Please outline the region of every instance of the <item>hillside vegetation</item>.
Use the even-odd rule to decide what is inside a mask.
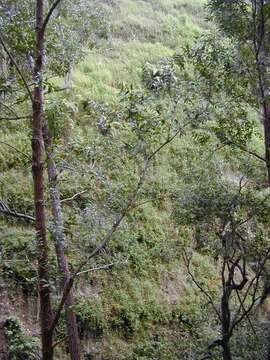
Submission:
[[[239,121],[235,136],[230,122],[218,122],[218,115],[210,115],[209,132],[202,122],[196,132],[194,124],[165,146],[152,161],[143,184],[132,208],[105,248],[82,268],[75,284],[75,301],[74,308],[78,321],[83,358],[90,360],[190,360],[203,358],[209,346],[220,334],[220,326],[209,297],[219,303],[221,261],[217,254],[220,249],[216,237],[223,219],[220,212],[230,212],[234,198],[239,199],[235,216],[239,222],[256,209],[259,220],[247,228],[247,236],[258,243],[249,259],[263,247],[267,230],[267,210],[261,205],[269,190],[258,183],[266,183],[265,164],[238,146],[223,143],[218,126],[233,139],[243,130],[244,144],[259,154],[263,153],[263,134],[254,107],[246,102],[248,126]],[[84,50],[80,59],[72,70],[72,80],[67,90],[54,92],[54,87],[63,86],[63,77],[53,77],[47,94],[46,115],[55,146],[55,159],[59,174],[58,178],[63,209],[68,261],[72,271],[98,245],[121,211],[135,189],[143,163],[143,141],[139,141],[130,129],[134,124],[124,123],[137,99],[136,112],[150,121],[160,112],[166,120],[173,112],[169,96],[155,94],[145,98],[140,94],[150,89],[147,76],[159,71],[161,76],[171,69],[168,64],[189,44],[190,48],[201,34],[208,34],[215,26],[205,20],[204,0],[101,0],[99,4],[104,23],[95,45]],[[33,223],[34,209],[33,205],[29,119],[23,119],[18,122],[1,120],[0,146],[0,255],[1,287],[0,306],[4,316],[10,318],[8,337],[11,360],[34,359],[39,343],[36,245]],[[232,338],[232,346],[236,359],[262,359],[264,348],[266,320],[263,307],[257,306]],[[50,274],[54,310],[60,297],[57,262],[52,239],[53,224],[49,201],[49,189],[46,185],[46,211],[50,253]],[[55,343],[64,338],[55,349],[55,359],[68,359],[64,318],[62,315],[55,334]],[[146,141],[151,149],[156,149],[165,135],[162,121],[146,132]],[[204,101],[183,91],[185,99],[179,106],[182,110],[196,102],[198,109],[204,109]],[[196,70],[190,65],[184,69],[186,77],[192,80]],[[229,118],[231,110],[239,111],[232,101],[223,111]],[[220,349],[214,348],[210,359],[221,359]],[[178,110],[188,121],[195,114]],[[252,278],[257,269],[249,267],[248,277]],[[175,68],[176,77],[180,71],[181,62]],[[7,212],[14,212],[16,216],[7,216]],[[259,320],[251,328],[253,318]],[[216,97],[222,101],[221,91]],[[199,288],[204,288],[209,296]]]

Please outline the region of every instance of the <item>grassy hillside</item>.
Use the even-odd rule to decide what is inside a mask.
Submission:
[[[74,72],[74,83],[84,95],[103,102],[110,101],[118,92],[119,84],[123,82],[132,82],[136,84],[140,84],[142,66],[147,62],[171,55],[180,47],[191,41],[194,36],[198,35],[204,26],[203,1],[193,1],[191,5],[189,1],[133,1],[122,0],[118,1],[103,1],[104,7],[109,15],[110,26],[109,43],[106,41],[103,47],[91,52],[79,65]]]

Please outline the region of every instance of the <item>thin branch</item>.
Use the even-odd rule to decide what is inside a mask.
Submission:
[[[25,153],[19,150],[15,147],[11,145],[10,144],[3,141],[0,141],[0,143],[7,146],[11,148],[17,152],[23,155],[30,160],[31,160],[31,157]]]
[[[26,220],[30,222],[35,222],[35,218],[32,216],[18,212],[14,210],[11,210],[6,204],[1,201],[0,202],[0,213],[5,214],[5,215],[15,217],[21,219]]]
[[[31,117],[31,115],[24,115],[22,116],[6,117],[0,117],[0,120],[3,121],[12,121],[26,119]]]
[[[58,5],[59,5],[62,0],[56,0],[52,6],[51,7],[43,23],[43,25],[41,29],[41,32],[45,33],[46,29],[47,26],[53,13]]]
[[[76,277],[77,276],[87,273],[91,272],[95,272],[101,270],[109,269],[115,266],[127,264],[129,262],[127,261],[123,262],[120,262],[112,263],[96,267],[86,270],[82,271],[78,273],[77,273]]]
[[[17,115],[14,109],[12,108],[14,107],[9,106],[6,104],[2,102],[0,105],[0,106],[5,108],[6,110],[10,112],[15,116]]]
[[[245,301],[249,293],[249,291],[251,287],[255,280],[254,291],[253,289],[252,300],[250,305],[246,311],[238,318],[237,318],[239,314],[239,309],[235,317],[230,331],[232,334],[233,329],[242,321],[244,317],[248,316],[248,315],[256,304],[260,297],[256,297],[257,291],[258,291],[259,281],[266,263],[269,258],[270,250],[270,248],[268,248],[266,254],[262,263],[261,263],[259,268],[257,272],[251,281],[242,300],[243,304]]]
[[[257,335],[256,331],[249,316],[249,314],[248,314],[244,304],[242,300],[238,290],[236,290],[237,297],[239,302],[240,306],[245,314],[246,314],[247,319],[253,332],[256,337]]]
[[[86,258],[77,268],[73,273],[69,280],[65,284],[61,300],[57,310],[53,321],[51,327],[51,332],[55,328],[61,315],[62,310],[64,306],[68,295],[73,285],[76,276],[81,270],[89,261],[92,258],[100,252],[106,245],[121,224],[123,220],[128,213],[143,183],[149,163],[149,159],[145,160],[145,164],[140,176],[139,181],[133,193],[130,197],[126,205],[120,214],[106,234],[101,242]]]
[[[65,337],[55,342],[52,346],[53,349],[68,339],[68,336]]]
[[[33,98],[32,93],[27,81],[22,72],[18,64],[13,56],[6,45],[2,35],[0,31],[0,43],[3,47],[4,50],[8,56],[12,63],[15,67],[18,73],[22,80],[32,102],[33,102]]]
[[[204,295],[206,296],[214,310],[220,321],[221,321],[221,316],[216,307],[211,296],[209,294],[200,284],[196,279],[190,269],[190,262],[191,264],[190,257],[189,259],[185,252],[184,253],[183,258],[188,272],[193,282]]]
[[[226,145],[233,145],[237,147],[242,151],[247,153],[248,154],[253,156],[262,161],[266,163],[267,162],[265,158],[262,156],[251,150],[246,149],[246,148],[241,145],[236,143],[229,140],[226,143]]]
[[[60,203],[63,203],[71,201],[75,199],[81,195],[87,192],[89,190],[84,190],[82,191],[81,191],[73,195],[72,197],[64,199],[61,200]]]

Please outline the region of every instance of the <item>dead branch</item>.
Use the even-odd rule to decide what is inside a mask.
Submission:
[[[26,220],[30,222],[35,222],[35,217],[25,214],[12,210],[3,202],[0,199],[0,213],[4,214],[8,216],[16,217],[17,218]]]
[[[60,203],[63,203],[71,201],[75,199],[81,195],[87,192],[89,190],[84,190],[82,191],[81,191],[73,195],[72,197],[64,199],[61,200]]]
[[[100,270],[104,270],[109,269],[115,266],[127,264],[129,262],[127,261],[123,262],[120,262],[112,263],[100,266],[95,267],[87,270],[82,271],[76,274],[78,275],[75,276],[78,276],[86,273],[99,271]]]

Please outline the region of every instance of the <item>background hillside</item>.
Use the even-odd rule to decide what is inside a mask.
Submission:
[[[210,204],[202,202],[202,209],[211,207],[217,195],[236,185],[243,174],[248,173],[251,179],[257,174],[263,174],[263,167],[252,158],[245,157],[240,151],[220,148],[214,137],[210,139],[208,147],[187,133],[161,152],[151,167],[136,205],[101,256],[87,265],[76,284],[76,301],[75,310],[78,318],[85,360],[153,360],[198,359],[218,332],[216,320],[211,313],[211,305],[191,280],[183,260],[183,250],[189,245],[205,239],[205,228],[192,221],[197,212],[191,213],[195,194],[200,194],[204,200],[209,194],[209,183],[214,184]],[[119,212],[137,180],[137,162],[129,154],[124,152],[133,138],[123,138],[123,132],[113,120],[117,118],[123,90],[127,83],[138,89],[143,89],[143,67],[147,64],[157,64],[179,52],[184,45],[191,44],[194,39],[211,27],[205,21],[204,2],[199,0],[102,0],[102,13],[106,21],[103,34],[93,48],[89,49],[72,71],[72,84],[69,90],[58,93],[56,99],[51,101],[47,113],[56,141],[56,159],[59,171],[60,187],[64,210],[65,230],[68,246],[68,258],[72,268],[98,243],[101,236]],[[35,238],[32,224],[3,214],[0,218],[2,289],[0,304],[4,314],[18,318],[28,335],[34,336],[38,333],[37,316],[38,312],[36,288]],[[27,120],[3,125],[0,134],[0,205],[33,216],[33,207],[29,131]],[[193,272],[215,297],[218,292],[217,263],[197,244],[193,253]],[[251,140],[258,152],[262,149],[260,129]],[[57,359],[66,359],[66,347],[64,343],[56,348]],[[52,278],[57,280],[57,264],[55,256],[51,251]],[[58,326],[56,341],[65,336],[64,320]],[[107,269],[87,272],[87,269],[113,264]],[[32,344],[33,338],[27,338],[22,342]],[[63,79],[54,79],[55,83],[62,84]],[[57,290],[59,280],[51,285]],[[225,181],[225,186],[219,182],[221,178]]]

